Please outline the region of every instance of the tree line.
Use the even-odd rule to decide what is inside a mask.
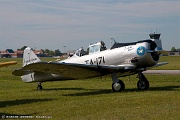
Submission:
[[[173,47],[171,48],[171,52],[180,52],[180,48],[176,49],[177,48]]]
[[[57,49],[53,51],[54,50],[45,49],[41,49],[44,55],[45,54],[49,56],[61,56],[65,54],[66,53],[62,53],[59,49]],[[27,46],[23,46],[22,48],[16,50],[23,50],[23,52],[26,47],[27,49]],[[35,49],[32,48],[33,52]]]

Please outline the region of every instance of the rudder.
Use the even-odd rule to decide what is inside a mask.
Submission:
[[[35,63],[41,61],[37,56],[31,49],[32,48],[28,47],[24,50],[23,57],[23,67],[29,64]],[[21,75],[22,81],[27,82],[33,82],[35,80],[34,75],[36,73],[32,72],[34,73],[30,73],[22,76]]]
[[[34,63],[41,61],[37,56],[31,49],[32,48],[28,47],[24,50],[23,57],[23,67],[29,64]]]

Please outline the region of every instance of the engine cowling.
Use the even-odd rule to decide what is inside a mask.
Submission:
[[[151,40],[147,40],[147,41],[140,43],[138,43],[136,44],[137,48],[137,52],[138,58],[137,56],[139,63],[138,61],[138,66],[146,68],[147,67],[153,66],[157,64],[159,60],[159,55],[156,51],[155,48],[156,50],[157,46],[155,42]]]

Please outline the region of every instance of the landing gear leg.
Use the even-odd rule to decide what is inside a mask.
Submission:
[[[42,87],[41,83],[43,82],[39,82],[37,88],[37,90],[42,90]]]
[[[145,90],[149,89],[149,82],[145,76],[140,72],[138,73],[139,81],[137,82],[137,86],[139,90]]]
[[[112,73],[112,82],[113,80],[112,86],[112,90],[116,92],[124,91],[125,89],[125,85],[123,81],[119,80],[116,73]]]

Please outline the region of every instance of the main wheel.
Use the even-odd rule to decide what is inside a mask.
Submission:
[[[123,81],[120,80],[116,83],[112,83],[112,90],[116,92],[124,91],[125,89],[125,85]]]
[[[138,89],[141,90],[145,90],[149,89],[149,81],[146,79],[142,79],[144,80],[139,80],[137,84]]]
[[[42,90],[42,85],[38,85],[37,90]]]

